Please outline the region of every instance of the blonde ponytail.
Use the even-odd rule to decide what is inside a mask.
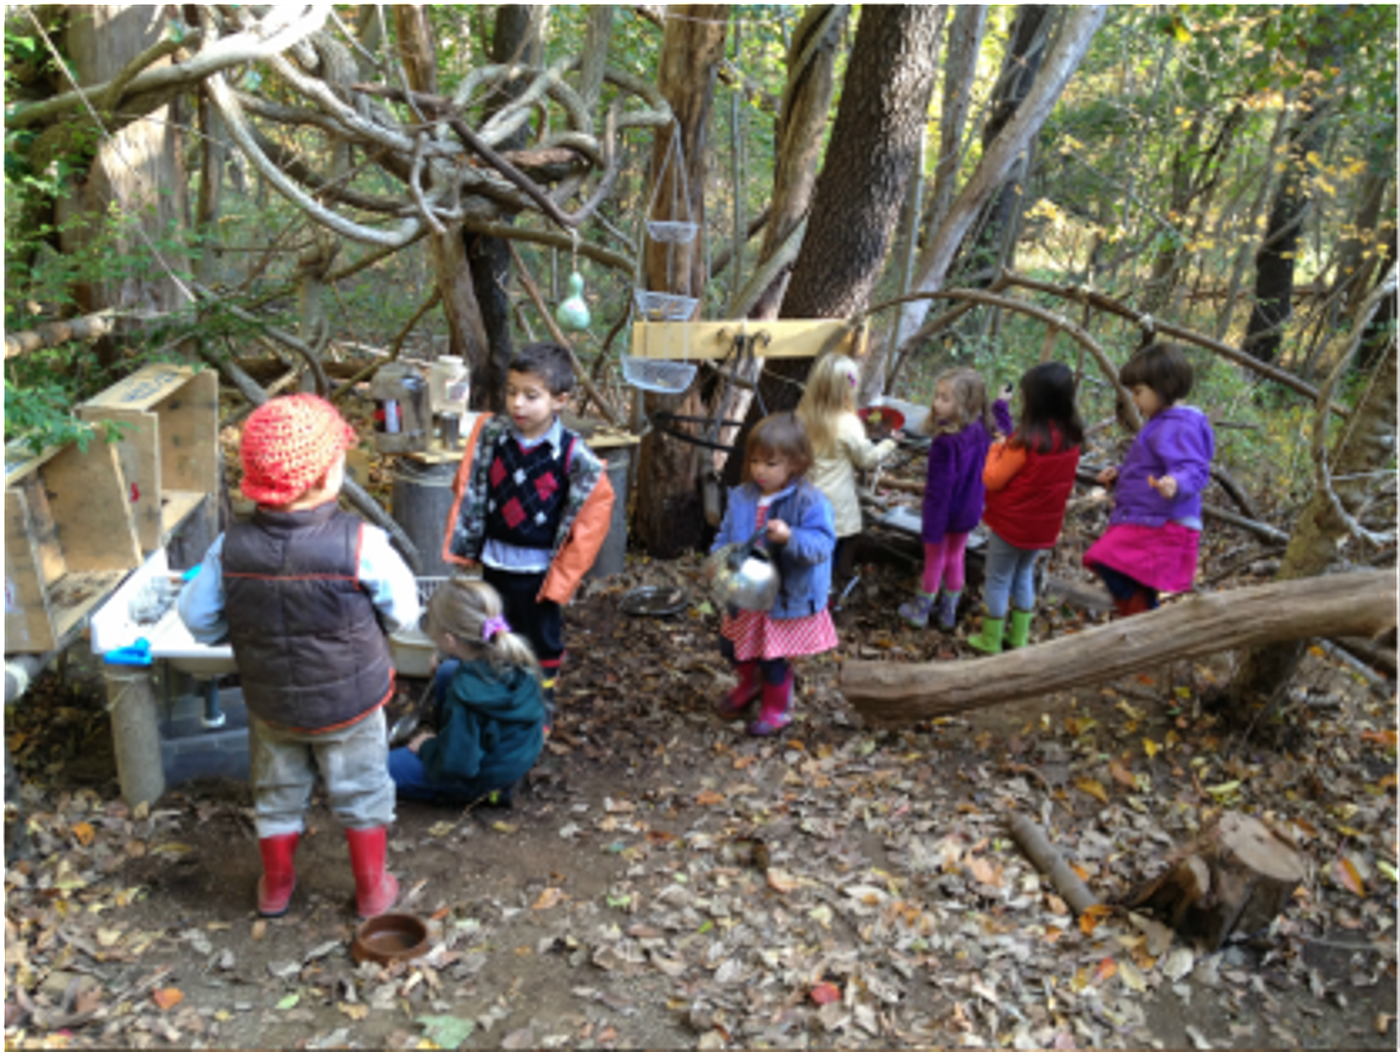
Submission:
[[[450,634],[457,647],[457,657],[469,660],[485,658],[494,668],[522,667],[538,678],[541,672],[536,657],[526,639],[509,630],[502,616],[502,602],[494,588],[482,580],[461,577],[451,579],[438,588],[429,602],[426,626],[429,634],[436,641]]]

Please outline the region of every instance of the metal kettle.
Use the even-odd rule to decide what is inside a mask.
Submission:
[[[770,552],[758,545],[767,528],[760,527],[747,542],[725,545],[711,557],[712,591],[714,600],[724,608],[768,612],[777,596],[781,583],[780,572]]]

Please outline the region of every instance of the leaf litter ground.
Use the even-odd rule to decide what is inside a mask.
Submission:
[[[974,660],[961,638],[903,627],[893,611],[913,577],[899,564],[871,565],[837,617],[843,647],[800,668],[796,725],[779,741],[753,739],[712,715],[711,704],[732,682],[715,648],[716,618],[703,604],[694,561],[635,564],[611,581],[592,583],[568,613],[570,652],[556,733],[512,810],[464,810],[402,803],[390,845],[406,908],[432,921],[433,949],[420,961],[387,969],[351,960],[351,881],[342,833],[318,793],[297,860],[300,883],[287,917],[262,921],[251,908],[259,863],[246,784],[191,782],[134,815],[117,794],[99,678],[75,662],[64,683],[49,674],[8,715],[6,734],[21,773],[27,856],[6,863],[6,1039],[11,1046],[428,1047],[958,1046],[963,1047],[1395,1047],[1395,742],[1393,702],[1319,652],[1308,657],[1272,745],[1225,731],[1200,702],[1229,664],[1148,668],[1131,681],[891,731],[866,730],[835,689],[840,659]],[[1270,929],[1206,955],[1151,919],[1113,909],[1076,919],[1008,839],[1003,822],[1013,810],[1031,814],[1106,903],[1165,868],[1167,854],[1227,806],[1266,816],[1293,834],[1314,864],[1314,876]],[[617,610],[622,594],[638,584],[683,586],[693,603],[676,618],[632,618]],[[1086,615],[1057,607],[1036,621],[1036,639],[1075,629]]]

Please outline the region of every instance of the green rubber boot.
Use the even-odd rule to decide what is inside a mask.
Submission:
[[[1005,623],[1005,618],[999,618],[983,617],[981,633],[967,638],[968,645],[979,651],[990,654],[996,654],[1001,652],[1003,648],[1003,635]]]
[[[1006,637],[1006,647],[1011,648],[1026,647],[1034,612],[1012,609],[1010,613],[1009,630]]]

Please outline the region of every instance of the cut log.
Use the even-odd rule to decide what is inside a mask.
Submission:
[[[1184,937],[1196,942],[1207,952],[1215,952],[1232,933],[1251,934],[1266,928],[1286,907],[1296,889],[1308,878],[1308,862],[1290,839],[1251,816],[1228,811],[1207,827],[1164,873],[1129,895],[1127,906],[1156,914]]]
[[[910,663],[852,660],[843,664],[839,682],[847,700],[868,721],[878,724],[922,721],[1001,703],[1041,696],[1079,686],[1104,682],[1173,660],[1193,658],[1236,647],[1323,635],[1371,637],[1396,624],[1396,570],[1330,575],[1192,596],[1157,610],[986,659],[951,662]]]

